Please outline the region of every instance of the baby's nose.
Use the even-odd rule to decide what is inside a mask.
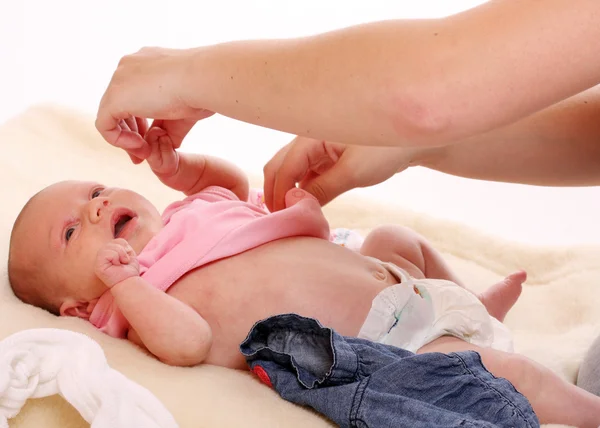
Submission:
[[[108,207],[109,203],[108,199],[103,199],[97,198],[92,200],[90,206],[90,216],[92,221],[96,221],[100,220],[103,215],[104,209]]]
[[[97,216],[101,216],[102,209],[108,207],[109,204],[108,200],[104,200],[100,203],[102,204],[97,208]]]

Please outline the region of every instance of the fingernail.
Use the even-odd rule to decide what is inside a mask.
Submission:
[[[293,191],[292,195],[295,197],[299,198],[304,196],[304,192],[301,190],[297,190]]]

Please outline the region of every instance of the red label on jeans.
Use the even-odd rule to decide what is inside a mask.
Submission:
[[[273,386],[268,375],[264,369],[260,366],[257,365],[252,369],[253,373],[257,375],[261,382],[270,387],[273,388]]]

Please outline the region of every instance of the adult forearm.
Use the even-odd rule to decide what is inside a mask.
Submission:
[[[595,0],[582,0],[575,9],[567,0],[525,1],[493,1],[461,14],[438,20],[388,21],[354,27],[302,39],[238,42],[197,49],[189,71],[191,85],[182,96],[194,107],[209,109],[234,118],[296,134],[352,144],[375,145],[434,145],[445,144],[505,125],[594,85],[600,80],[600,57],[589,40],[600,39],[600,26],[595,20],[597,5]]]
[[[508,126],[465,140],[451,146],[423,150],[414,163],[450,174],[471,178],[538,185],[559,186],[577,186],[600,185],[600,89],[594,88]]]

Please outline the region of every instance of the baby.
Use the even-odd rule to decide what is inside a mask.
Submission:
[[[15,223],[10,243],[9,276],[14,293],[22,300],[60,315],[84,318],[113,337],[126,337],[166,363],[176,365],[212,364],[239,369],[248,367],[238,348],[255,322],[275,314],[296,313],[319,320],[344,336],[358,336],[420,352],[448,352],[467,349],[481,350],[483,359],[496,367],[502,376],[520,384],[541,419],[556,413],[555,402],[568,407],[568,416],[551,422],[588,421],[600,413],[600,402],[526,359],[483,347],[510,348],[510,340],[501,324],[490,316],[477,296],[447,280],[457,281],[440,256],[421,237],[403,228],[379,228],[368,235],[358,252],[330,242],[330,229],[315,198],[296,188],[287,193],[287,209],[271,214],[248,202],[248,181],[239,169],[220,159],[176,152],[160,130],[152,128],[146,136],[153,149],[147,163],[164,184],[189,196],[169,206],[162,217],[149,201],[132,191],[83,182],[60,182],[41,191],[26,204]],[[492,314],[501,320],[520,294],[524,273],[517,273],[480,296]],[[448,334],[465,340],[449,340]],[[494,358],[507,362],[493,365]],[[551,389],[537,393],[545,385]]]

